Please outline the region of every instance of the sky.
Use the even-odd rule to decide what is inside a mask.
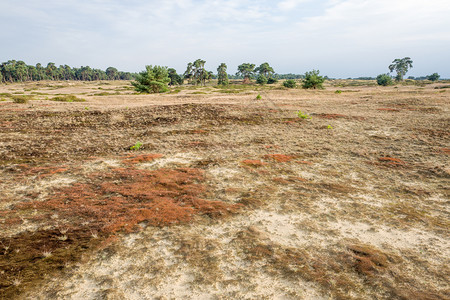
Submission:
[[[450,0],[444,0],[262,0],[258,1],[250,0],[167,0],[163,1],[141,0],[0,0],[0,63],[11,59],[22,60],[31,65],[53,62],[57,65],[86,66],[103,69],[113,66],[122,71],[138,72],[144,70],[145,65],[161,65],[175,68],[179,73],[183,73],[188,63],[200,58],[206,61],[206,69],[215,72],[221,62],[227,63],[229,75],[236,73],[238,64],[246,63],[260,64],[267,61],[278,74],[290,73],[301,74],[314,69],[319,70],[322,75],[337,78],[372,76],[388,72],[388,66],[396,58],[411,57],[414,66],[405,76],[424,76],[437,72],[444,78],[450,78]]]

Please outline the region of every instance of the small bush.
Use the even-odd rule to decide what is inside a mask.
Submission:
[[[261,76],[260,74],[257,78],[257,81],[256,82],[261,85],[265,85],[268,81],[269,80],[265,77],[267,76],[265,76],[261,74]]]
[[[297,116],[302,119],[311,119],[311,118],[308,114],[304,113],[303,112],[299,110],[297,113]]]
[[[137,142],[136,144],[130,147],[130,150],[134,150],[135,151],[139,150],[143,145],[141,142]]]
[[[439,80],[440,76],[438,73],[434,73],[425,77],[427,78],[427,79],[431,81],[435,81]]]
[[[305,74],[305,78],[303,82],[302,87],[306,89],[323,89],[323,83],[326,79],[322,76],[319,76],[319,70],[312,70],[314,71],[306,72]]]
[[[385,86],[391,85],[393,84],[391,76],[388,74],[381,74],[377,76],[376,80],[378,85]]]
[[[262,98],[260,94],[259,93],[256,97],[257,100],[261,100]]]
[[[74,95],[65,95],[63,96],[58,96],[51,99],[52,101],[65,102],[84,102],[87,100],[79,98]]]
[[[283,86],[287,88],[295,88],[296,86],[296,81],[292,79],[289,79],[283,82]]]
[[[279,81],[275,78],[268,78],[267,83],[268,84],[273,84],[278,82]]]
[[[341,90],[337,90],[336,89],[335,94],[341,94],[343,92]]]

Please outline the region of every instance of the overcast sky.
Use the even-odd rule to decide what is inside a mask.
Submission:
[[[19,0],[0,0],[0,63],[11,59],[22,60],[29,64],[53,62],[57,65],[66,64],[75,67],[88,65],[95,68],[106,69],[109,65],[124,71],[141,71],[148,64],[174,67],[180,73],[184,73],[187,63],[199,58],[206,60],[206,69],[215,71],[221,62],[228,64],[228,73],[235,73],[238,65],[244,62],[259,64],[269,62],[277,73],[301,73],[318,68],[321,74],[339,78],[377,75],[388,72],[388,65],[396,58],[411,57],[414,63],[407,76],[421,76],[437,72],[443,77],[450,78],[450,0],[293,0],[275,1],[231,0],[227,1],[205,0],[168,0],[162,1],[142,0]]]

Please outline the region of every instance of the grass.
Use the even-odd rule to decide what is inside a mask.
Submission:
[[[19,103],[23,104],[28,103],[29,100],[33,99],[33,96],[29,95],[12,95],[11,98],[12,99],[14,103]]]
[[[51,99],[52,101],[65,102],[85,102],[86,100],[78,97],[74,95],[63,95],[65,96],[60,96],[54,97]]]

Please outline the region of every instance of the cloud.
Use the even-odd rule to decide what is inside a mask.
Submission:
[[[299,5],[306,2],[309,2],[309,0],[283,0],[285,1],[281,1],[277,6],[280,10],[285,11],[291,10],[296,8]]]

